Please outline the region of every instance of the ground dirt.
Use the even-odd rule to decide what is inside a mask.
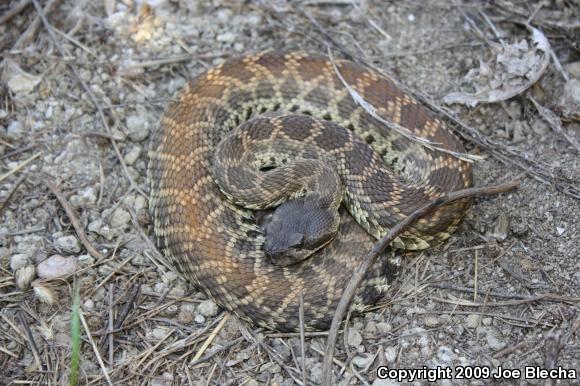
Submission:
[[[528,171],[517,191],[477,200],[457,232],[445,244],[425,252],[404,255],[401,272],[382,302],[365,314],[350,317],[335,349],[335,384],[395,385],[396,379],[376,379],[379,365],[394,369],[450,368],[456,378],[436,384],[551,384],[539,379],[485,380],[486,371],[556,366],[580,372],[580,172],[578,107],[580,103],[579,4],[573,0],[537,2],[503,0],[484,2],[329,0],[278,1],[112,0],[37,0],[41,7],[52,8],[46,18],[52,26],[52,37],[38,19],[33,2],[10,0],[0,3],[0,301],[0,384],[67,384],[71,365],[71,316],[74,285],[78,285],[82,312],[79,384],[201,385],[316,384],[320,382],[326,333],[308,334],[303,347],[298,334],[280,334],[256,329],[225,312],[172,270],[153,249],[147,204],[146,166],[149,138],[168,100],[194,75],[233,56],[270,49],[311,50],[364,60],[440,106],[445,94],[474,87],[466,73],[497,56],[490,44],[473,33],[470,20],[491,43],[529,41],[529,33],[521,24],[534,13],[531,23],[545,33],[561,66],[552,61],[540,81],[523,94],[508,100],[474,107],[449,106],[458,118],[498,145],[496,154],[508,154],[502,162],[480,142],[464,141],[469,153],[485,157],[474,164],[474,183],[478,187],[506,181]],[[48,186],[56,187],[76,214],[93,252],[83,243],[71,219]],[[561,118],[563,131],[554,130],[540,117],[529,96]],[[21,3],[30,3],[10,18],[5,17]],[[469,366],[464,379],[459,379],[461,366]],[[424,384],[407,378],[401,384]],[[557,380],[563,386],[577,380]],[[115,334],[105,334],[114,325]]]

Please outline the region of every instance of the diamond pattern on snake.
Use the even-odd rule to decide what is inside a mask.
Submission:
[[[444,124],[413,98],[400,90],[393,81],[369,69],[345,60],[331,60],[318,54],[299,52],[266,52],[230,60],[196,76],[167,107],[153,136],[149,156],[148,180],[150,188],[150,207],[158,246],[176,268],[220,305],[253,324],[280,331],[298,330],[300,299],[302,294],[307,331],[328,328],[339,299],[352,274],[374,242],[387,233],[392,226],[420,207],[445,193],[471,187],[470,164],[445,152],[431,150],[387,128],[354,101],[345,83],[375,108],[380,116],[452,152],[465,152],[462,144]],[[454,232],[469,206],[468,202],[460,201],[441,208],[420,220],[392,243],[393,249],[422,250],[445,240]],[[370,271],[361,286],[351,308],[357,310],[375,302],[390,284],[394,267],[384,255]]]

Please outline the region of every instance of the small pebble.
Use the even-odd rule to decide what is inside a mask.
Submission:
[[[180,311],[177,316],[177,319],[179,323],[183,325],[187,325],[191,324],[194,320],[194,314],[192,313],[181,311]]]
[[[26,266],[30,264],[30,260],[27,254],[16,254],[11,257],[10,262],[10,266],[12,271],[14,272],[18,269]]]
[[[486,340],[490,348],[497,351],[501,350],[506,347],[506,343],[501,335],[499,331],[492,327],[488,327],[487,329],[486,327]]]
[[[391,331],[392,329],[392,325],[386,322],[378,322],[376,326],[379,334],[385,334]]]
[[[398,351],[396,347],[392,346],[388,346],[390,347],[385,348],[385,358],[387,361],[388,362],[393,362],[396,360]]]
[[[83,304],[83,308],[86,310],[93,310],[95,305],[93,300],[91,299],[87,299]]]
[[[571,103],[580,104],[580,80],[572,78],[566,83],[564,87],[563,100],[567,101]]]
[[[357,347],[362,343],[363,339],[361,333],[357,330],[351,328],[348,332],[348,336],[347,339],[349,346],[353,347]]]
[[[131,217],[129,213],[130,212],[128,212],[122,208],[116,208],[111,217],[109,222],[112,227],[114,228],[121,227],[125,225],[130,221]]]
[[[453,361],[456,356],[451,348],[447,346],[440,346],[438,350],[437,355],[438,359],[443,363],[449,364]]]
[[[466,327],[473,329],[477,328],[479,326],[480,316],[481,315],[471,314],[465,318],[465,323]]]
[[[431,316],[426,316],[424,320],[425,325],[429,327],[434,327],[438,325],[439,325],[440,321],[437,317]]]
[[[127,165],[132,165],[136,162],[140,155],[142,150],[140,146],[133,146],[124,157],[124,160]]]
[[[310,374],[312,379],[315,383],[316,384],[320,384],[322,380],[322,363],[319,362],[310,368]]]
[[[194,321],[198,324],[203,324],[205,321],[205,317],[203,315],[199,314],[198,313],[195,317]]]
[[[236,37],[237,36],[233,33],[231,32],[226,32],[217,36],[216,40],[220,42],[227,43],[232,43],[235,41]]]
[[[147,334],[147,335],[155,340],[159,340],[165,338],[169,332],[169,330],[165,327],[155,327],[151,332]]]
[[[368,354],[363,354],[355,356],[352,360],[353,364],[360,368],[365,368],[370,365],[371,362],[375,359],[374,355]]]
[[[46,279],[52,279],[71,274],[76,270],[78,265],[76,257],[65,257],[58,255],[53,255],[39,264],[37,270],[38,268],[38,277]]]
[[[212,317],[218,314],[219,309],[218,307],[212,300],[208,299],[200,303],[198,307],[198,311],[202,316],[207,317]]]
[[[372,384],[372,386],[398,386],[401,384],[395,380],[391,379],[383,379],[377,378]]]
[[[24,132],[22,124],[18,121],[17,122],[16,120],[11,122],[8,126],[6,130],[6,134],[7,134],[9,138],[15,139],[19,139],[23,136]]]
[[[158,376],[151,379],[151,381],[150,385],[153,386],[170,386],[174,384],[174,375],[168,372],[164,372],[161,376]]]
[[[576,61],[576,62],[569,63],[565,66],[567,71],[569,72],[571,76],[576,78],[580,78],[580,61]]]
[[[507,238],[510,225],[510,220],[509,216],[503,213],[497,217],[493,230],[489,234],[490,237],[498,241],[503,241]]]
[[[69,236],[65,236],[57,238],[55,242],[55,246],[59,249],[64,252],[73,253],[80,253],[81,249],[80,243],[76,237],[71,235],[67,235]]]
[[[150,125],[149,118],[146,112],[142,113],[128,116],[126,122],[129,137],[132,141],[137,142],[143,141],[149,135]]]
[[[176,315],[179,309],[179,308],[176,304],[172,304],[164,309],[162,312],[164,316],[172,317]]]

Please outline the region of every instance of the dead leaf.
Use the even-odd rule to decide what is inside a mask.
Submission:
[[[35,87],[39,84],[42,79],[41,76],[30,74],[21,69],[17,63],[8,59],[4,65],[4,70],[2,76],[2,78],[6,83],[9,89],[15,94],[27,94],[34,90]]]
[[[447,95],[442,99],[445,104],[460,103],[473,107],[480,103],[492,103],[506,100],[522,93],[539,80],[548,67],[551,49],[549,42],[543,33],[539,30],[531,26],[527,28],[531,31],[531,47],[525,39],[515,43],[502,45],[494,44],[493,48],[498,52],[493,62],[488,63],[481,61],[479,69],[473,69],[469,71],[465,78],[474,85],[475,93],[454,92]]]

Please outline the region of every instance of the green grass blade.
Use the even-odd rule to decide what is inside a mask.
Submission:
[[[76,386],[78,382],[80,355],[80,350],[81,342],[80,333],[81,329],[80,324],[80,298],[78,285],[75,285],[71,321],[71,344],[72,342],[71,360],[69,378],[69,386]]]

